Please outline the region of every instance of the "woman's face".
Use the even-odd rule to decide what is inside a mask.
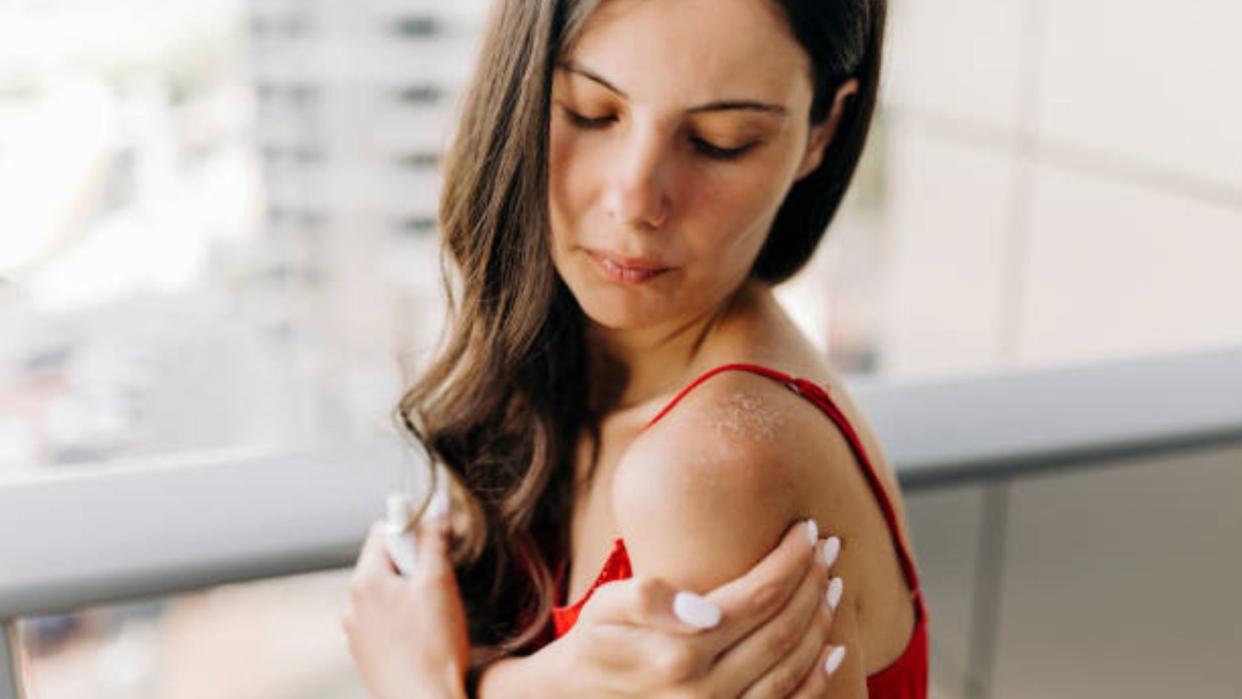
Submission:
[[[767,0],[606,0],[591,17],[578,40],[557,65],[552,93],[549,150],[551,244],[554,266],[590,319],[608,328],[627,329],[683,321],[711,312],[745,280],[789,187],[817,166],[827,134],[807,121],[812,95],[810,62],[775,4]]]

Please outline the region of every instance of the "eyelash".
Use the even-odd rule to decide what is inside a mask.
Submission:
[[[713,159],[722,160],[732,160],[737,158],[757,144],[752,143],[735,149],[726,149],[717,147],[702,139],[693,138],[692,142],[697,150],[704,155]],[[563,111],[572,124],[579,128],[591,130],[603,129],[616,120],[615,116],[596,118],[589,118],[563,107]]]

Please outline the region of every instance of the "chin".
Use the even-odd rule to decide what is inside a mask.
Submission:
[[[651,308],[651,300],[645,300],[620,298],[623,294],[609,293],[605,290],[589,289],[582,293],[573,292],[585,317],[599,325],[613,330],[638,329],[656,325],[668,318],[667,314],[658,312]]]
[[[621,283],[602,274],[593,259],[583,254],[569,259],[567,264],[556,264],[557,271],[585,316],[595,324],[613,330],[633,330],[659,325],[675,318],[682,305],[678,302],[684,291],[684,271],[672,270],[667,277],[658,277],[642,283]]]
[[[578,274],[566,284],[585,316],[594,323],[609,329],[618,330],[639,329],[656,325],[671,319],[675,314],[671,297],[673,290],[650,287],[634,287],[614,284],[599,279],[587,269],[585,274]]]

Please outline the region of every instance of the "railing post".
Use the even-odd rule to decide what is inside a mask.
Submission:
[[[974,598],[972,607],[968,673],[966,695],[967,699],[991,699],[994,695],[995,668],[1000,636],[1002,595],[1005,566],[1005,547],[1009,514],[1010,491],[1013,486],[1008,478],[986,486],[983,491],[983,507],[980,536],[978,542]]]
[[[0,636],[0,699],[25,699],[21,653],[21,648],[18,636],[16,619],[0,620],[4,632]]]

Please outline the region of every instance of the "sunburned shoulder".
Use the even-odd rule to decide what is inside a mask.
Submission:
[[[840,535],[850,522],[832,522],[833,501],[847,497],[849,474],[856,470],[848,445],[823,411],[776,380],[745,372],[723,372],[700,384],[657,422],[639,435],[620,459],[612,485],[614,515],[637,572],[652,571],[691,589],[705,591],[743,572],[769,551],[792,522],[811,516]]]

